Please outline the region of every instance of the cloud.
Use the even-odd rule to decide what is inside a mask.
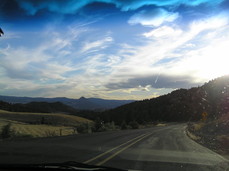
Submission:
[[[173,26],[161,26],[143,35],[148,38],[148,42],[144,46],[126,47],[121,50],[119,56],[125,58],[114,68],[115,72],[112,73],[104,86],[110,91],[115,90],[130,89],[149,86],[156,88],[186,88],[193,86],[200,85],[206,81],[223,75],[229,72],[226,65],[228,60],[227,56],[227,47],[229,44],[228,20],[227,15],[221,14],[216,16],[198,20],[190,23],[187,30],[183,30],[177,25],[173,24]],[[130,55],[126,54],[125,51],[131,49],[135,49]]]
[[[196,0],[192,1],[188,0],[129,0],[125,1],[121,0],[113,0],[111,3],[117,4],[115,5],[120,8],[124,11],[133,10],[137,9],[143,6],[153,5],[156,6],[160,7],[169,6],[176,6],[176,7],[180,5],[193,6],[197,6],[201,4],[205,4],[212,5],[212,6],[217,5],[224,1],[225,0],[210,0],[212,1],[206,0]]]
[[[128,30],[130,25],[126,24],[127,33],[123,38],[118,34],[122,32],[123,27],[113,28],[107,26],[97,30],[99,23],[91,25],[82,24],[82,27],[74,27],[67,25],[64,29],[48,28],[45,33],[41,30],[40,34],[30,32],[34,40],[37,40],[36,45],[30,46],[26,36],[21,36],[16,32],[19,36],[17,40],[13,39],[11,42],[3,37],[0,41],[4,44],[4,42],[11,44],[7,48],[1,49],[0,60],[1,94],[36,96],[57,96],[78,97],[83,96],[90,97],[94,95],[105,98],[133,98],[138,99],[147,97],[147,98],[168,92],[176,88],[187,88],[204,82],[227,71],[228,58],[227,57],[229,44],[228,19],[227,14],[222,14],[212,17],[212,16],[193,21],[189,20],[185,28],[179,25],[177,18],[179,13],[166,11],[162,3],[172,4],[172,1],[119,1],[111,0],[107,3],[112,3],[122,10],[131,10],[144,5],[155,3],[156,9],[152,10],[147,9],[143,13],[141,9],[139,12],[132,16],[133,24],[141,24],[150,28],[139,27],[139,30]],[[23,0],[17,2],[27,2],[31,4],[35,4],[30,14],[34,14],[40,10],[50,10],[54,12],[69,13],[74,13],[82,7],[75,7],[72,3],[72,10],[67,11],[67,7],[59,5],[65,1],[56,1],[52,0],[48,1],[35,1]],[[49,3],[53,4],[57,3],[56,8],[47,5],[39,6],[42,3]],[[197,3],[197,1],[186,1],[189,3]],[[198,1],[199,4],[206,3],[203,1]],[[26,9],[29,14],[30,7]],[[105,33],[107,31],[112,34]]]
[[[178,29],[175,29],[169,26],[163,26],[156,29],[153,29],[152,31],[144,33],[143,36],[145,36],[147,38],[154,37],[159,38],[159,37],[161,38],[171,36],[180,36],[178,35],[182,34],[182,30]]]
[[[104,38],[104,39],[96,41],[88,42],[85,43],[82,49],[82,52],[90,51],[91,50],[98,51],[99,49],[103,49],[107,47],[107,45],[111,43],[113,41],[112,37],[107,36],[107,37]]]
[[[13,79],[5,78],[4,79],[5,82],[1,82],[0,85],[1,89],[0,90],[0,94],[3,95],[21,96],[40,97],[56,97],[55,93],[56,94],[58,92],[64,92],[68,91],[71,87],[71,86],[64,84],[55,84],[43,85],[39,85],[28,80]]]
[[[105,3],[114,4],[115,6],[123,11],[135,10],[141,7],[149,5],[152,5],[160,7],[169,6],[177,6],[181,5],[192,6],[197,6],[201,4],[206,4],[214,6],[219,4],[224,1],[222,0],[195,0],[193,1],[187,0],[137,0],[86,0],[78,1],[80,0],[67,0],[69,1],[63,0],[41,0],[37,1],[31,0],[16,0],[20,7],[25,10],[28,14],[33,15],[37,13],[40,10],[46,9],[47,10],[53,12],[65,14],[71,14],[75,13],[80,9],[85,6],[92,3],[97,2]]]
[[[90,97],[92,93],[102,94],[100,89],[104,89],[103,85],[108,76],[107,77],[108,71],[113,65],[119,61],[119,58],[113,55],[102,54],[101,52],[105,53],[107,47],[112,43],[113,39],[108,33],[104,35],[104,31],[100,34],[94,30],[89,30],[85,28],[85,25],[78,27],[69,25],[65,30],[65,35],[60,31],[56,30],[55,26],[39,34],[35,33],[31,34],[35,40],[39,38],[40,42],[35,45],[37,46],[31,46],[24,42],[20,43],[20,46],[15,46],[14,44],[10,44],[7,48],[1,48],[0,61],[0,76],[2,81],[0,94],[31,96],[59,96],[76,97],[83,96]]]
[[[76,39],[79,34],[83,32],[80,28],[75,31],[71,31],[70,27],[68,31],[69,32],[64,35],[53,30],[48,30],[38,35],[33,35],[35,40],[39,37],[41,41],[37,46],[33,47],[26,44],[21,43],[20,46],[7,46],[9,48],[1,49],[0,60],[0,68],[2,72],[8,77],[12,79],[20,79],[33,81],[41,79],[45,80],[50,79],[57,79],[61,80],[65,79],[60,75],[66,72],[71,71],[72,67],[68,64],[68,60],[64,58],[70,53],[72,44]],[[23,37],[19,39],[24,40]]]
[[[227,14],[223,13],[220,14],[212,17],[211,17],[197,21],[192,22],[190,26],[190,27],[194,34],[196,32],[198,33],[205,30],[212,29],[216,29],[224,26],[227,25],[229,20],[228,19]]]
[[[133,78],[131,78],[124,82],[113,83],[109,83],[105,86],[110,90],[124,89],[139,88],[144,88],[144,90],[148,90],[149,87],[152,87],[157,89],[166,88],[170,88],[174,89],[179,88],[191,88],[189,87],[200,85],[197,83],[193,82],[191,76],[185,76],[165,75],[152,75],[150,76],[143,76],[141,77],[137,76]]]
[[[168,22],[172,22],[178,18],[178,13],[175,13],[169,12],[161,8],[156,8],[158,9],[148,10],[143,10],[138,13],[134,14],[128,21],[129,24],[140,24],[144,26],[151,26],[155,27],[159,26],[164,23]]]
[[[63,0],[48,0],[50,1],[42,0],[38,1],[28,0],[17,0],[18,3],[20,7],[24,9],[28,14],[32,15],[36,14],[39,10],[47,9],[48,11],[60,13],[66,14],[70,14],[74,13],[84,6],[93,2],[95,1],[93,0],[78,1],[72,0],[67,1]]]

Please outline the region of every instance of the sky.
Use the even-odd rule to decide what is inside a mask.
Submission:
[[[5,33],[0,39],[0,95],[39,97],[66,97],[70,98],[91,97],[110,99],[128,99],[141,100],[159,96],[180,88],[188,88],[199,86],[215,78],[229,74],[229,0],[224,0],[1,0],[0,9],[0,26]]]

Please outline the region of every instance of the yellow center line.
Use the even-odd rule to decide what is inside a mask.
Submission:
[[[123,151],[127,149],[138,142],[147,137],[151,135],[152,133],[149,134],[144,136],[138,139],[132,143],[124,147],[118,151],[107,158],[100,162],[95,165],[99,166],[105,163],[113,158]]]
[[[134,141],[134,140],[139,138],[147,134],[142,134],[144,135],[141,135],[130,140],[124,143],[109,150],[105,152],[90,159],[82,163],[88,164],[86,163],[88,163],[93,161],[101,157],[114,150],[118,148],[131,142]]]

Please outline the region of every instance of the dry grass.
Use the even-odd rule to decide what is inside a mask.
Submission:
[[[20,122],[3,119],[0,119],[0,130],[5,125],[9,123],[11,123],[12,128],[15,132],[17,136],[23,136],[40,137],[59,136],[61,136],[74,134],[77,132],[75,132],[73,127],[65,126],[59,126],[41,125],[36,125],[28,124]]]
[[[160,127],[167,126],[167,124],[163,123],[158,123],[156,126]]]
[[[187,135],[192,139],[196,141],[201,139],[201,137],[195,135],[187,130],[186,131]]]
[[[70,115],[58,113],[36,113],[16,112],[12,112],[1,110],[0,111],[0,130],[5,125],[9,123],[11,123],[12,128],[16,133],[16,135],[21,136],[42,137],[57,136],[61,136],[74,134],[76,133],[74,128],[79,125],[83,123],[92,123],[92,121],[81,117]],[[41,124],[42,120],[44,121],[44,124]]]
[[[18,124],[12,124],[12,128],[14,129],[17,134],[24,135],[29,135],[33,137],[44,137],[55,136],[59,136],[70,135],[75,133],[73,128],[71,127],[58,126],[40,125]]]
[[[198,131],[202,129],[201,128],[206,124],[204,123],[201,122],[193,124],[193,127],[194,131]]]
[[[43,119],[45,124],[59,126],[76,126],[82,123],[92,123],[92,121],[81,117],[70,115],[58,113],[35,113],[17,112],[12,112],[1,110],[0,111],[0,118],[8,120],[16,121],[25,123],[34,124],[41,124],[42,119]]]

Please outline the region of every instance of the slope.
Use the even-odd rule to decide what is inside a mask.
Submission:
[[[129,122],[134,120],[140,123],[155,121],[197,121],[201,119],[203,113],[207,113],[208,118],[212,119],[220,117],[223,114],[229,112],[229,76],[224,76],[211,81],[210,81],[202,86],[189,89],[182,89],[176,90],[166,95],[161,96],[156,98],[135,102],[119,107],[115,109],[103,112],[98,115],[100,117],[105,121],[114,121],[118,124],[120,124],[124,121]]]

